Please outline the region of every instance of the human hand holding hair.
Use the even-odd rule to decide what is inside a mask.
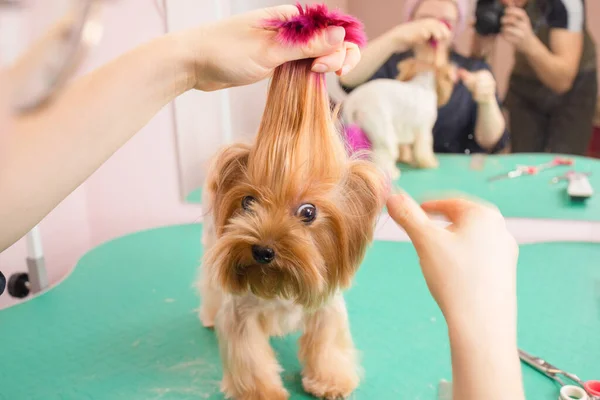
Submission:
[[[323,30],[316,38],[311,40],[305,45],[292,45],[276,40],[277,31],[265,25],[265,21],[276,19],[286,20],[299,14],[299,10],[296,6],[284,5],[254,11],[234,16],[228,19],[180,33],[178,37],[190,53],[193,65],[194,87],[201,90],[212,90],[254,83],[269,76],[277,66],[290,61],[314,57],[312,68],[315,73],[335,72],[339,75],[343,75],[354,67],[360,60],[360,51],[356,43],[346,42],[344,28],[337,26],[331,26]]]
[[[305,58],[312,59],[312,71],[345,73],[360,61],[360,52],[357,45],[345,42],[345,29],[338,27],[326,29],[315,39],[301,46],[282,45],[276,38],[277,32],[264,23],[275,18],[285,19],[300,13],[296,7],[287,5],[251,11],[212,24],[161,36],[131,50],[93,71],[72,81],[43,107],[24,114],[14,113],[6,96],[0,96],[0,122],[9,128],[1,134],[0,181],[0,216],[0,252],[11,245],[42,219],[148,122],[163,107],[178,96],[191,89],[212,90],[254,83],[269,76],[276,67],[286,62]],[[12,71],[0,69],[0,82],[15,82]]]
[[[394,28],[395,37],[399,51],[403,51],[425,43],[431,40],[442,41],[449,41],[452,36],[451,30],[449,28],[444,22],[434,18],[426,18],[424,19],[419,19],[407,22],[399,25]]]

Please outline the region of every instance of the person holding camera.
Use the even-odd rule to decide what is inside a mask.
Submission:
[[[355,68],[340,78],[341,87],[347,92],[368,81],[376,79],[396,79],[399,72],[397,66],[399,62],[409,57],[420,58],[419,49],[433,39],[437,41],[437,56],[443,58],[437,62],[450,63],[457,67],[457,80],[449,101],[439,109],[436,123],[433,129],[434,151],[441,153],[460,153],[497,152],[503,149],[508,142],[508,135],[496,92],[496,82],[487,64],[483,61],[461,56],[452,49],[452,41],[465,27],[468,14],[468,0],[406,0],[404,5],[406,22],[395,27],[372,41],[363,49],[361,60]]]
[[[485,57],[490,54],[497,37],[501,37],[515,47],[515,63],[511,76],[505,103],[509,118],[513,152],[548,152],[585,155],[591,137],[597,96],[597,73],[595,44],[586,27],[585,6],[584,0],[478,0],[476,11],[476,34],[472,56]]]

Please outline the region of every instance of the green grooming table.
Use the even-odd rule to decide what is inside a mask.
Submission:
[[[518,165],[538,165],[552,160],[556,156],[551,154],[523,154],[486,156],[482,170],[475,170],[470,168],[472,157],[465,155],[447,155],[439,154],[440,168],[432,170],[415,170],[408,167],[401,167],[403,176],[395,183],[420,201],[458,192],[465,193],[496,204],[506,217],[576,220],[589,220],[600,221],[600,194],[596,194],[584,204],[573,204],[566,194],[567,181],[551,185],[550,179],[572,169],[582,172],[592,172],[590,182],[596,191],[600,191],[600,160],[583,157],[573,157],[576,163],[571,167],[558,167],[546,170],[535,176],[524,176],[514,179],[507,179],[494,182],[487,182],[487,178],[513,170]],[[191,192],[187,200],[193,203],[200,203],[201,190]]]
[[[202,252],[200,245],[201,225],[183,225],[140,232],[111,241],[89,252],[65,281],[40,297],[0,312],[0,400],[145,400],[222,399],[218,389],[221,371],[216,340],[213,332],[202,327],[195,311],[199,303],[192,286]],[[439,379],[451,379],[446,327],[442,316],[429,294],[418,267],[416,255],[410,243],[376,242],[370,250],[352,288],[346,295],[354,339],[362,354],[365,378],[353,398],[360,400],[436,399]],[[584,379],[600,379],[600,245],[577,243],[522,245],[519,270],[519,342],[523,349],[578,374]],[[283,378],[294,399],[309,399],[301,387],[295,336],[273,341],[284,370]],[[524,376],[528,400],[557,399],[557,389],[549,380],[524,366]]]

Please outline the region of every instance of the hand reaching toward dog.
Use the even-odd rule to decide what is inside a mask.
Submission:
[[[505,222],[501,214],[494,208],[462,199],[426,202],[420,207],[409,197],[403,194],[392,197],[388,202],[388,207],[391,217],[404,228],[414,244],[420,258],[421,266],[430,291],[447,318],[458,316],[483,317],[491,313],[496,318],[503,316],[510,320],[514,315],[514,307],[508,305],[515,297],[516,264],[518,253],[518,248],[515,241],[506,228]],[[442,214],[450,220],[451,224],[448,228],[441,227],[429,218],[426,213]]]
[[[471,93],[474,99],[478,103],[485,103],[496,102],[496,81],[491,72],[486,69],[473,72],[463,69],[458,69],[458,76],[459,78]]]
[[[516,271],[518,248],[515,240],[508,231],[502,215],[494,208],[461,199],[426,202],[421,207],[407,195],[401,194],[390,197],[387,204],[389,214],[409,235],[418,253],[423,274],[432,295],[440,307],[448,324],[452,356],[454,399],[524,399],[516,341]],[[428,217],[427,213],[442,214],[450,220],[451,225],[445,228],[438,225]]]
[[[399,25],[395,28],[395,35],[401,49],[407,48],[411,48],[424,43],[432,39],[439,41],[449,41],[452,35],[450,30],[447,25],[437,19],[431,18],[416,20]]]
[[[264,26],[265,20],[276,19],[287,19],[298,14],[296,6],[284,5],[250,12],[182,33],[180,37],[189,53],[195,70],[196,88],[209,91],[229,87],[250,84],[268,77],[276,67],[286,62],[306,58],[314,58],[312,71],[322,73],[335,71],[339,75],[343,75],[355,66],[360,60],[360,50],[356,44],[344,41],[345,32],[343,27],[328,27],[316,38],[304,46],[293,46],[280,43],[276,38],[277,32]]]

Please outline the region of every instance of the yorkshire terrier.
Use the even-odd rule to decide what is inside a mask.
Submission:
[[[302,382],[306,391],[320,398],[335,399],[348,397],[359,384],[359,365],[351,334],[342,290],[348,288],[372,238],[376,220],[382,208],[387,184],[381,172],[370,161],[350,157],[333,121],[323,74],[311,73],[311,59],[284,64],[275,70],[269,90],[266,107],[256,140],[251,146],[239,144],[228,146],[216,156],[209,173],[203,194],[206,213],[203,238],[205,250],[199,283],[202,300],[200,319],[206,327],[216,327],[223,367],[222,390],[227,397],[239,400],[281,400],[289,397],[280,377],[281,368],[269,343],[269,337],[300,331],[299,358],[303,365]],[[331,25],[346,27],[346,40],[360,43],[364,41],[358,20],[328,10],[323,5],[300,9],[300,15],[282,23],[271,23],[274,37],[296,44],[309,40],[316,31]],[[297,28],[310,25],[309,33]]]

